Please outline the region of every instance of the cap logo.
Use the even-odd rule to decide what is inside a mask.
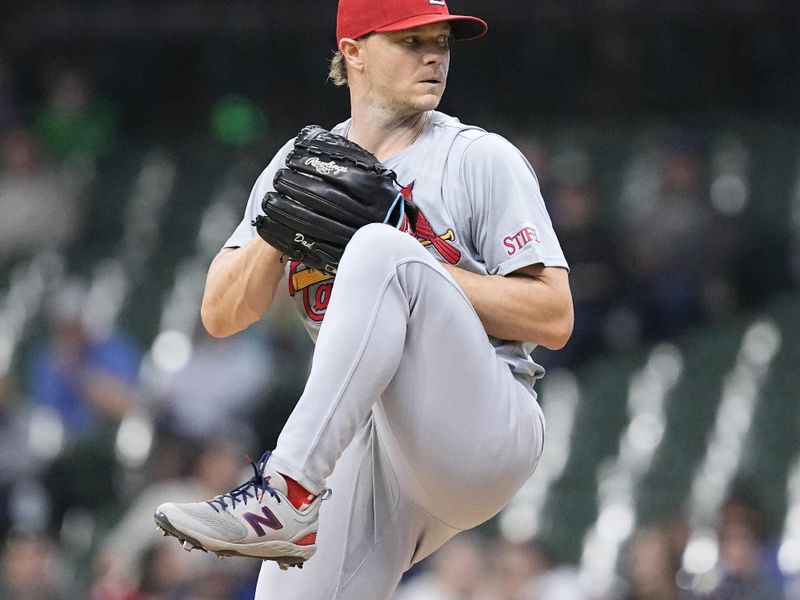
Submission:
[[[434,5],[446,6],[446,0],[429,0],[429,4]]]

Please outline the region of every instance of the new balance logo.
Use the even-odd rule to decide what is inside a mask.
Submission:
[[[243,514],[242,517],[249,524],[259,537],[265,536],[265,532],[262,525],[274,530],[278,530],[284,527],[274,514],[266,507],[262,507],[263,516],[249,512]]]

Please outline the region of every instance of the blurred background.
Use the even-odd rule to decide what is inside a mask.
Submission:
[[[576,308],[576,331],[565,351],[536,354],[549,373],[538,387],[548,424],[548,445],[537,473],[502,514],[476,531],[458,537],[407,576],[397,596],[403,600],[800,600],[800,113],[800,5],[794,0],[669,1],[608,0],[453,0],[452,11],[484,16],[492,28],[485,40],[454,45],[449,87],[441,110],[503,134],[523,151],[537,170],[547,205],[569,261]],[[251,185],[278,147],[309,122],[330,126],[347,117],[348,95],[325,82],[334,44],[335,1],[31,1],[0,4],[0,599],[205,600],[252,598],[258,561],[216,560],[162,541],[152,523],[152,509],[163,500],[199,500],[229,489],[247,473],[246,455],[257,457],[273,444],[304,383],[312,346],[283,302],[262,323],[231,339],[211,340],[197,323],[206,267],[242,216]]]

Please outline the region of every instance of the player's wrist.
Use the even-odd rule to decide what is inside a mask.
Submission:
[[[260,256],[261,259],[282,264],[286,262],[287,258],[285,254],[280,250],[276,248],[261,236],[254,236],[253,242],[252,242],[256,251]]]

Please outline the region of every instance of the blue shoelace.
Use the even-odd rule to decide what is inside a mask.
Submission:
[[[231,502],[231,508],[235,508],[237,502],[246,502],[248,498],[257,498],[257,492],[262,491],[261,497],[264,493],[268,493],[279,502],[281,502],[280,498],[273,488],[269,484],[269,477],[264,478],[263,473],[271,453],[267,451],[262,456],[257,463],[249,461],[254,471],[254,476],[249,480],[226,493],[218,496],[207,502],[216,512],[228,508],[227,500]]]

